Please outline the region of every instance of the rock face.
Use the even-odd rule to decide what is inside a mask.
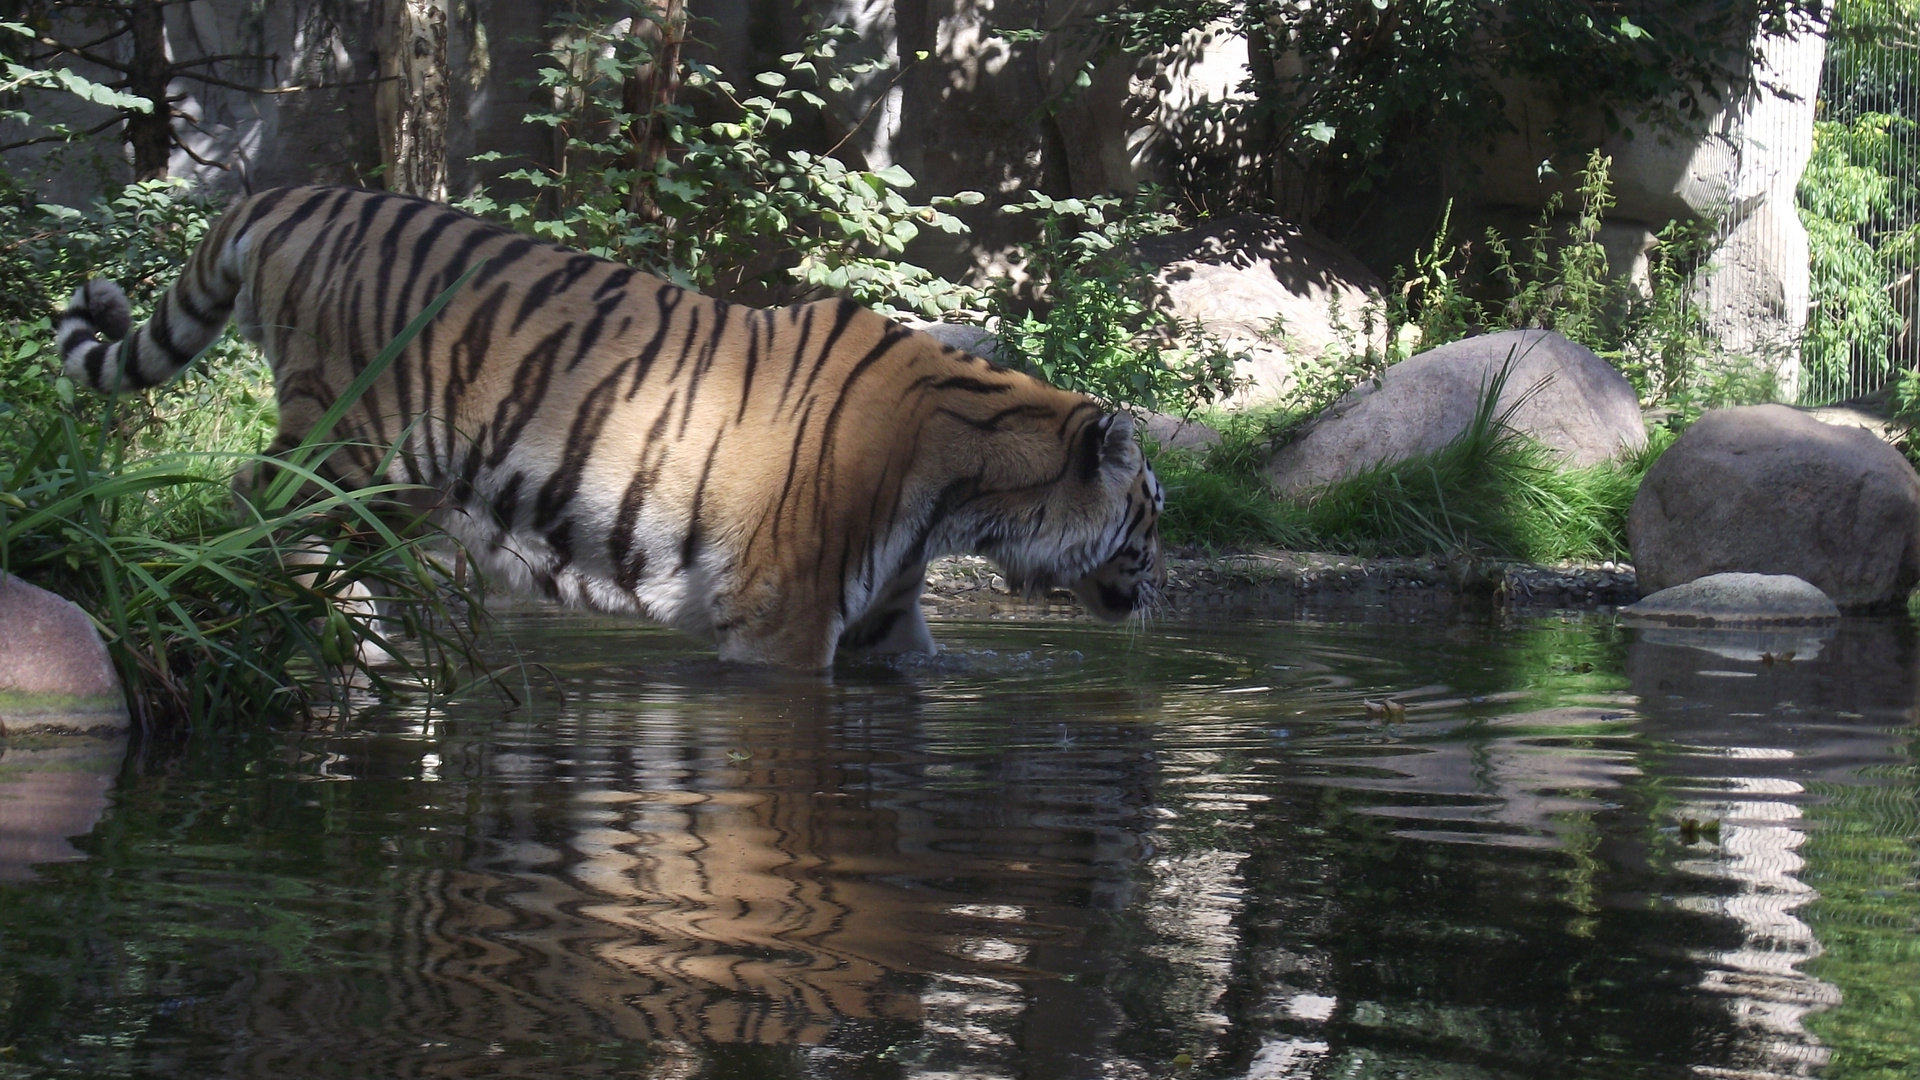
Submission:
[[[1366,348],[1364,309],[1379,302],[1385,287],[1375,275],[1349,253],[1309,230],[1269,215],[1243,214],[1210,221],[1198,228],[1149,239],[1138,247],[1141,257],[1157,268],[1156,279],[1165,291],[1167,311],[1183,320],[1195,320],[1230,348],[1250,354],[1237,373],[1250,381],[1242,403],[1270,400],[1283,392],[1291,376],[1294,355],[1319,355],[1331,347],[1358,353]],[[1384,346],[1384,328],[1374,329],[1374,346]]]
[[[26,731],[82,733],[126,729],[128,714],[118,675],[98,634],[87,616],[73,603],[0,572],[0,731],[16,735]]]
[[[1797,576],[1737,572],[1712,574],[1683,584],[1662,589],[1621,610],[1624,615],[1684,626],[1761,625],[1798,625],[1828,622],[1839,618],[1840,610],[1824,592]]]
[[[1203,451],[1219,443],[1221,439],[1219,432],[1198,421],[1155,411],[1146,415],[1137,428],[1143,436],[1163,448]]]
[[[1625,378],[1589,350],[1551,331],[1511,331],[1457,341],[1418,355],[1390,368],[1376,386],[1365,384],[1314,419],[1304,436],[1280,450],[1269,467],[1269,476],[1280,491],[1293,492],[1337,481],[1377,464],[1437,450],[1465,431],[1475,414],[1482,389],[1511,355],[1513,363],[1498,406],[1502,411],[1533,391],[1511,414],[1510,425],[1560,453],[1567,466],[1588,466],[1645,446],[1645,432],[1634,391]]]
[[[1015,360],[1002,352],[998,338],[987,329],[976,324],[927,320],[916,318],[904,318],[899,322],[910,329],[928,334],[945,345],[1003,364],[1011,364]]]
[[[1536,212],[1555,191],[1571,198],[1567,185],[1583,163],[1558,149],[1568,141],[1551,133],[1557,127],[1588,131],[1612,161],[1614,206],[1607,215],[1609,263],[1614,274],[1643,281],[1654,234],[1673,219],[1711,227],[1722,237],[1700,291],[1711,329],[1734,354],[1755,357],[1790,390],[1798,375],[1797,337],[1804,324],[1809,294],[1808,238],[1795,207],[1795,193],[1812,152],[1814,115],[1826,43],[1817,31],[1760,37],[1763,76],[1746,92],[1726,93],[1699,123],[1684,131],[1647,130],[1644,125],[1607,133],[1597,115],[1569,114],[1522,83],[1511,88],[1508,116],[1515,126],[1476,158],[1481,182],[1476,198],[1484,205]],[[1558,175],[1541,173],[1541,160],[1552,159]]]
[[[1844,610],[1901,604],[1920,577],[1920,477],[1898,452],[1863,429],[1827,425],[1781,405],[1761,405],[1714,411],[1700,418],[1648,472],[1628,516],[1628,540],[1643,588],[1659,590],[1725,571],[1796,575],[1816,586]]]

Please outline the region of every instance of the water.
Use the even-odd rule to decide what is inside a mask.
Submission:
[[[505,620],[519,704],[491,693],[437,713],[393,707],[295,731],[281,725],[135,754],[74,851],[0,886],[0,1076],[860,1077],[1896,1077],[1920,1074],[1920,907],[1915,718],[1920,658],[1906,624],[1862,622],[1797,642],[1789,662],[1780,643],[1723,639],[1710,652],[1590,620],[1520,624],[1160,626],[1139,634],[1074,624],[942,623],[940,658],[843,670],[831,681],[725,668],[680,638],[620,621],[528,612]]]

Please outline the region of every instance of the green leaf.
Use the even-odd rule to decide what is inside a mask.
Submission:
[[[114,108],[127,109],[143,113],[152,111],[153,105],[146,99],[118,91],[78,75],[67,69],[61,68],[48,73],[66,90],[89,101]]]
[[[1310,138],[1323,144],[1329,144],[1336,135],[1336,129],[1324,121],[1316,121],[1306,129],[1305,134]]]
[[[914,186],[916,182],[910,173],[898,164],[894,164],[873,174],[890,186],[898,188],[909,188]]]

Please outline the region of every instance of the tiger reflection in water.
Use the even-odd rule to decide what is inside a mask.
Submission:
[[[466,856],[409,877],[392,897],[395,965],[379,986],[272,985],[251,995],[297,1008],[274,1025],[299,1034],[300,1054],[338,1034],[347,1001],[378,1001],[405,1034],[361,1031],[363,1057],[392,1056],[395,1069],[419,1062],[419,1040],[501,1046],[615,1039],[650,1045],[831,1046],[858,1031],[938,1044],[941,1055],[1004,1054],[1037,995],[1070,1003],[1098,994],[1097,985],[1030,977],[1036,947],[1056,961],[1082,947],[1079,921],[1130,903],[1153,772],[1144,723],[1080,726],[1075,746],[942,744],[919,716],[919,692],[909,685],[862,686],[859,696],[801,677],[766,675],[753,683],[701,661],[682,700],[661,702],[654,687],[642,714],[601,730],[605,740],[465,761],[459,770],[488,780],[418,785],[451,809],[441,832],[471,836]],[[1067,1046],[1112,1037],[1110,1007],[1070,1006],[1079,1020],[1033,1037]],[[716,721],[714,691],[691,688],[719,676],[740,720]],[[1050,718],[1020,717],[991,739],[1001,742]],[[510,1075],[497,1060],[477,1075]],[[877,734],[886,752],[860,749]]]

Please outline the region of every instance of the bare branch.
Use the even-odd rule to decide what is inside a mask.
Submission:
[[[269,88],[250,87],[227,80],[194,72],[177,71],[175,77],[190,79],[250,94],[273,95],[296,93],[317,90],[327,90],[367,85],[394,80],[400,76],[382,76],[344,82]]]
[[[224,54],[183,61],[173,61],[170,66],[175,69],[176,73],[184,74],[184,68],[233,60],[260,60],[278,62],[280,58],[279,54]]]
[[[0,152],[37,144],[59,141],[69,141],[74,138],[94,135],[124,121],[126,114],[120,113],[110,119],[84,131],[48,135],[11,143],[0,145]]]
[[[78,49],[91,50],[98,46],[121,36],[128,32],[129,28],[123,24],[120,28],[95,40],[73,47]],[[29,64],[37,64],[62,54],[57,50],[52,52],[26,57],[23,62]]]
[[[232,170],[230,165],[207,160],[196,153],[183,141],[175,139],[175,147],[191,159],[201,165],[226,171]]]
[[[43,35],[35,35],[34,40],[54,50],[47,58],[56,55],[71,55],[106,68],[124,73],[129,71],[128,65],[97,54],[88,49],[69,45],[56,39]]]

